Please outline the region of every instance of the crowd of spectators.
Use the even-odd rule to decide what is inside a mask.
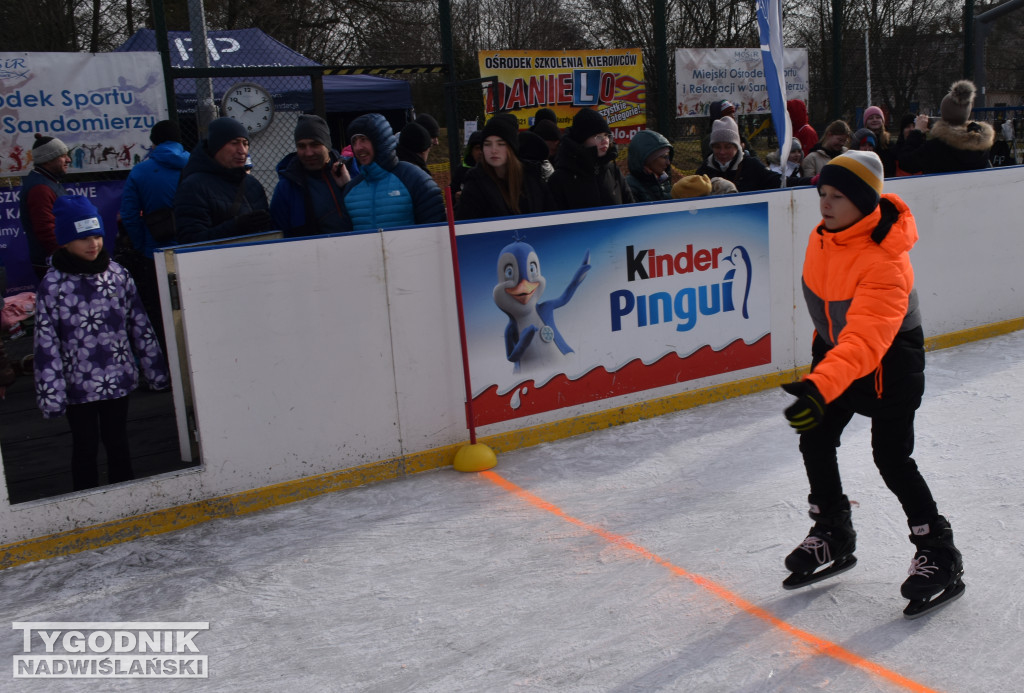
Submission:
[[[87,293],[98,275],[113,271],[127,300],[110,319],[124,321],[123,311],[144,311],[132,333],[118,331],[117,338],[146,354],[147,379],[161,381],[166,350],[153,252],[165,246],[216,240],[272,231],[294,238],[447,222],[446,204],[428,162],[441,132],[437,119],[422,113],[395,132],[385,116],[373,112],[354,118],[344,129],[339,153],[328,122],[316,115],[299,115],[293,134],[295,148],[276,165],[278,180],[270,196],[251,169],[249,132],[228,116],[212,120],[197,145],[187,152],[175,122],[159,121],[149,134],[153,146],[127,177],[119,210],[124,242],[138,259],[124,270],[102,247],[103,228],[94,207],[68,194],[63,184],[71,158],[68,146],[58,138],[37,135],[32,151],[33,170],[25,177],[20,197],[20,214],[37,278],[49,281],[84,272],[80,291]],[[806,103],[795,98],[786,104],[794,135],[785,162],[776,150],[761,160],[741,132],[735,105],[725,99],[709,104],[708,135],[701,143],[702,159],[694,171],[682,171],[672,165],[676,149],[667,137],[652,130],[639,130],[627,143],[619,141],[603,115],[590,108],[579,109],[563,132],[552,109],[538,109],[526,131],[514,114],[498,113],[467,138],[463,159],[452,164],[450,179],[454,220],[462,221],[803,186],[819,186],[823,169],[843,155],[867,152],[877,154],[885,177],[973,170],[992,166],[997,133],[990,124],[971,119],[976,86],[962,79],[953,84],[941,103],[939,117],[907,113],[896,121],[880,106],[868,105],[857,123],[838,119],[823,126],[821,137],[809,121]],[[72,423],[82,468],[92,469],[96,436],[90,425]],[[117,450],[123,442],[123,401],[139,373],[128,368],[124,387],[116,393],[119,438],[102,441]],[[86,395],[53,408],[44,382],[37,380],[41,409],[54,415],[94,402]],[[15,377],[0,341],[0,396]],[[1000,149],[997,165],[1016,163]],[[91,470],[75,487],[93,485]]]

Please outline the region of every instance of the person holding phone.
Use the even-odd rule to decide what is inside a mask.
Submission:
[[[942,100],[940,106],[941,117],[937,120],[925,114],[918,115],[902,149],[898,153],[898,167],[909,174],[922,173],[945,173],[990,168],[989,153],[995,139],[994,129],[987,122],[970,120],[976,91],[973,81],[959,80],[952,85],[949,92]]]
[[[276,227],[283,230],[286,237],[297,237],[346,232],[342,190],[351,178],[343,158],[331,146],[329,126],[322,117],[300,114],[294,133],[296,151],[287,155],[277,166],[279,180],[272,197],[270,208]]]

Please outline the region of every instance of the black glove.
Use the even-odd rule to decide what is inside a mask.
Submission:
[[[785,409],[784,413],[791,426],[799,433],[804,433],[811,430],[820,424],[825,414],[825,403],[823,397],[812,381],[803,380],[781,385],[782,390],[798,398],[795,402]]]
[[[271,230],[274,224],[273,220],[269,212],[265,210],[256,210],[240,215],[236,220],[236,228],[239,234],[248,234]]]

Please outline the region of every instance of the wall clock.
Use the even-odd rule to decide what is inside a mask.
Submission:
[[[241,82],[230,87],[223,97],[222,104],[224,115],[232,118],[240,123],[252,134],[262,131],[270,124],[274,116],[274,108],[272,95],[263,86],[253,83]]]

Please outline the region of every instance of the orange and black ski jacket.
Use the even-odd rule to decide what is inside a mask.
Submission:
[[[857,380],[873,373],[877,398],[882,398],[882,360],[892,346],[898,334],[920,328],[921,320],[909,251],[918,239],[916,224],[908,206],[897,195],[883,194],[879,206],[870,214],[846,229],[831,233],[821,223],[810,235],[803,270],[803,293],[818,337],[828,349],[806,378],[814,383],[827,403],[836,400]]]

